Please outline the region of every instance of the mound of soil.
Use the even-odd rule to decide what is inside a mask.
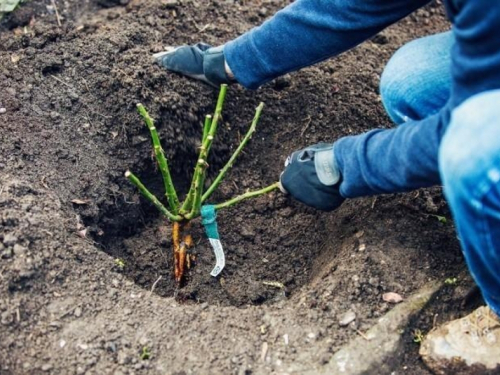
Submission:
[[[122,374],[143,373],[295,373],[322,366],[341,345],[368,327],[391,307],[380,298],[385,291],[409,295],[430,280],[459,276],[459,288],[449,288],[408,331],[406,364],[417,374],[428,374],[418,360],[410,332],[416,327],[425,331],[440,321],[471,307],[461,302],[470,284],[448,211],[438,188],[408,194],[352,200],[332,214],[318,213],[277,192],[220,212],[219,227],[228,262],[219,279],[208,275],[215,261],[198,221],[194,226],[196,266],[189,271],[186,285],[179,290],[173,282],[169,227],[165,221],[122,176],[130,167],[153,192],[160,193],[163,184],[152,159],[148,132],[135,111],[135,103],[142,102],[154,117],[179,190],[186,192],[196,157],[204,115],[211,112],[218,92],[203,84],[167,72],[151,63],[151,55],[167,46],[203,41],[218,45],[257,25],[289,1],[240,2],[236,1],[56,1],[56,7],[34,0],[3,21],[0,37],[0,108],[6,108],[0,115],[0,205],[3,214],[0,223],[0,311],[1,317],[0,372],[7,374],[34,373]],[[249,125],[258,102],[267,103],[256,135],[213,199],[218,203],[246,190],[259,188],[277,180],[287,154],[303,146],[391,124],[379,102],[378,81],[385,62],[399,45],[415,37],[449,28],[439,4],[432,4],[345,55],[280,79],[254,92],[233,85],[229,90],[223,119],[209,162],[211,179],[228,158]],[[348,310],[356,311],[356,324],[340,329],[338,319]],[[149,360],[140,360],[145,346],[151,353]],[[282,283],[286,289],[273,287],[268,281]],[[116,258],[124,259],[125,267],[117,267]]]

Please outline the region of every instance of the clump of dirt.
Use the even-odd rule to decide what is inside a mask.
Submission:
[[[430,279],[442,279],[462,273],[464,266],[448,211],[438,189],[385,197],[353,200],[330,215],[313,211],[276,192],[219,213],[219,228],[227,257],[226,268],[218,279],[208,275],[215,261],[200,226],[195,223],[197,266],[188,273],[187,286],[177,290],[173,277],[168,223],[128,183],[122,173],[130,167],[154,193],[162,190],[161,178],[154,167],[148,133],[134,109],[137,102],[143,103],[155,119],[177,186],[185,193],[196,157],[204,115],[211,112],[218,92],[203,84],[170,73],[151,63],[151,55],[167,46],[204,41],[217,46],[259,23],[289,1],[241,2],[157,1],[55,2],[63,24],[58,28],[55,10],[42,1],[29,2],[34,12],[27,25],[7,19],[0,34],[0,102],[2,131],[0,135],[1,274],[0,311],[5,332],[0,349],[1,373],[30,373],[40,371],[91,373],[172,373],[183,370],[194,373],[263,373],[287,368],[297,372],[323,365],[335,350],[392,307],[380,299],[385,290],[409,295]],[[419,34],[447,29],[441,6],[433,4],[346,55],[279,79],[254,92],[233,85],[228,92],[224,117],[209,161],[212,179],[246,131],[259,101],[267,103],[257,133],[213,199],[217,202],[276,181],[287,154],[303,146],[390,124],[378,100],[378,80],[384,63],[397,46]],[[349,309],[357,312],[356,326],[339,329],[338,318]],[[147,346],[154,353],[149,361],[140,361],[140,350]],[[426,374],[414,355],[408,362]],[[263,343],[276,343],[271,349],[262,355]],[[124,260],[124,268],[115,265],[116,257]],[[281,282],[286,289],[277,288],[268,282]],[[448,217],[448,223],[441,223],[435,215]],[[425,31],[416,27],[417,21],[426,23]],[[27,356],[14,355],[20,347]],[[62,351],[62,357],[52,358],[52,353]],[[455,297],[448,306],[460,306]]]

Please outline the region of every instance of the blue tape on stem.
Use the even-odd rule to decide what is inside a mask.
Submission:
[[[214,205],[205,205],[201,207],[202,224],[205,228],[206,233],[208,238],[219,239],[219,235],[217,227],[217,223],[216,221],[217,215],[216,210]]]

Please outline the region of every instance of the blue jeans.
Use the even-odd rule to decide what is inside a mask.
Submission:
[[[500,90],[492,90],[473,96],[464,102],[452,112],[450,122],[439,148],[439,167],[444,187],[444,192],[453,214],[468,267],[480,289],[486,302],[493,311],[500,315]],[[450,59],[450,51],[454,41],[452,33],[448,32],[416,40],[401,48],[388,63],[381,80],[381,94],[383,103],[389,115],[395,123],[400,124],[408,120],[418,120],[438,112],[447,102],[451,86]]]

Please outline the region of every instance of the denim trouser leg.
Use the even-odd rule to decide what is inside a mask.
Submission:
[[[387,112],[391,118],[397,125],[410,120],[420,120],[436,113],[445,105],[450,96],[451,78],[451,48],[454,42],[454,37],[451,31],[418,39],[408,43],[398,50],[389,61],[381,77],[380,90],[382,101]]]
[[[470,98],[453,111],[450,124],[440,146],[439,164],[446,196],[454,216],[467,264],[487,303],[496,313],[500,316],[500,89],[479,94]]]

